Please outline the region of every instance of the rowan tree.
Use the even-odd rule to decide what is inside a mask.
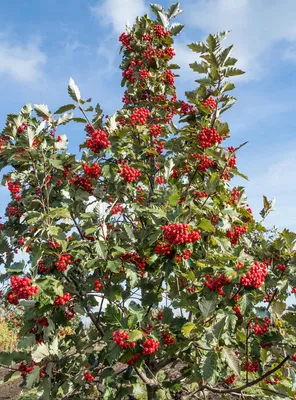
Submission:
[[[230,93],[235,85],[228,79],[243,73],[232,56],[232,47],[221,46],[228,32],[209,35],[205,42],[194,42],[188,46],[196,55],[197,61],[189,65],[196,73],[196,88],[180,97],[176,94],[175,81],[178,65],[174,64],[174,37],[182,31],[184,25],[172,21],[182,10],[177,2],[167,10],[157,4],[150,5],[156,19],[145,15],[121,35],[123,107],[106,119],[100,106],[91,107],[91,99],[84,100],[75,82],[70,78],[68,89],[72,102],[52,113],[46,105],[25,105],[18,115],[9,114],[1,138],[1,167],[9,167],[9,172],[2,177],[12,196],[1,227],[1,259],[6,271],[1,280],[9,285],[3,293],[8,304],[25,309],[18,352],[0,354],[1,364],[16,363],[27,387],[39,387],[40,399],[153,399],[194,398],[207,391],[225,395],[246,393],[260,400],[267,394],[271,399],[290,398],[295,394],[296,307],[287,305],[287,298],[296,291],[295,234],[288,230],[270,231],[262,224],[273,206],[265,197],[261,223],[256,221],[248,204],[243,186],[233,187],[230,182],[234,176],[246,178],[236,167],[237,154],[243,145],[235,148],[231,145],[229,125],[224,121],[224,113],[237,101]],[[85,128],[81,157],[67,153],[67,136],[59,133],[61,125],[81,123]]]

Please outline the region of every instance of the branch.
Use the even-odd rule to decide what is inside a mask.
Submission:
[[[220,389],[212,387],[205,385],[199,386],[201,387],[197,390],[200,391],[206,389],[214,393],[240,393],[244,390],[256,384],[261,382],[265,378],[269,376],[275,372],[283,366],[290,357],[291,356],[286,356],[277,366],[272,369],[268,371],[260,377],[252,381],[251,381],[240,387],[231,389]]]
[[[154,380],[147,377],[145,373],[137,367],[134,367],[135,370],[137,374],[146,385],[151,386],[158,386]]]

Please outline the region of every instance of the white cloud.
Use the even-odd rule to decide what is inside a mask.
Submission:
[[[296,39],[296,26],[294,22],[296,15],[296,4],[295,0],[285,0],[284,2],[276,0],[270,0],[267,2],[264,0],[200,0],[198,1],[190,1],[186,6],[184,16],[186,25],[193,28],[199,28],[205,34],[228,30],[232,31],[228,40],[229,42],[234,43],[234,56],[239,59],[239,66],[247,72],[243,79],[259,79],[269,68],[264,69],[267,54],[270,58],[270,50],[274,45],[284,41],[293,43]],[[189,51],[184,55],[183,62],[184,64],[189,56]],[[283,57],[288,58],[285,54],[283,49]],[[198,37],[194,40],[201,40]]]
[[[120,33],[124,31],[127,22],[131,25],[135,20],[136,17],[145,14],[147,11],[144,0],[102,0],[99,4],[94,7],[92,7],[92,11],[102,25],[112,25],[113,30],[117,33]]]
[[[46,57],[45,53],[41,51],[39,41],[34,40],[25,44],[12,42],[6,37],[1,36],[0,39],[0,75],[9,76],[15,80],[21,82],[30,82],[41,77],[43,73],[43,68],[46,61]]]

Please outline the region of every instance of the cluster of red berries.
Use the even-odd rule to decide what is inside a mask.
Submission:
[[[75,174],[71,177],[70,182],[71,183],[73,183],[79,186],[86,191],[91,194],[93,193],[93,187],[92,183],[91,178],[87,176],[85,177],[77,176],[79,175]]]
[[[140,271],[140,275],[142,276],[145,270],[146,266],[146,260],[147,262],[148,258],[141,258],[137,252],[132,252],[128,253],[125,253],[120,255],[120,257],[121,261],[129,263],[134,264],[136,268]]]
[[[131,357],[132,358],[125,363],[128,365],[133,366],[140,357],[142,355],[139,353],[137,353]]]
[[[259,365],[258,360],[255,360],[251,363],[250,361],[246,361],[245,366],[244,364],[243,370],[251,372],[257,372],[259,368]]]
[[[296,354],[295,352],[292,356],[293,361],[295,361],[296,363]]]
[[[129,337],[129,335],[127,332],[118,330],[119,331],[116,331],[112,332],[112,336],[115,343],[121,347],[122,349],[126,349],[131,347],[135,347],[136,343],[134,342],[130,342],[128,341]]]
[[[158,175],[155,179],[156,183],[159,183],[157,184],[161,185],[165,182],[164,181],[163,177],[159,176]]]
[[[147,108],[143,107],[139,108],[135,108],[131,116],[130,120],[130,124],[133,126],[137,125],[135,124],[139,124],[143,125],[146,124],[147,120],[150,116],[150,112]]]
[[[296,287],[293,287],[291,291],[292,294],[296,294]]]
[[[214,110],[216,108],[217,104],[215,101],[213,97],[211,97],[207,98],[207,99],[203,101],[202,106],[210,108],[210,110]]]
[[[171,70],[167,70],[165,71],[164,72],[164,83],[168,84],[173,87],[174,83],[175,78],[173,72]]]
[[[237,318],[242,318],[243,316],[241,313],[240,307],[237,305],[233,307],[233,311],[235,312]]]
[[[11,192],[14,199],[19,201],[21,198],[21,196],[19,194],[21,190],[21,186],[19,184],[15,183],[12,182],[12,178],[9,177],[7,180],[8,188],[9,191]]]
[[[179,174],[177,170],[175,169],[172,170],[171,178],[175,178],[175,179],[179,177]]]
[[[92,381],[93,383],[94,377],[89,371],[85,371],[84,374],[84,380],[86,380],[86,381],[91,383]]]
[[[112,206],[110,212],[111,210],[112,215],[121,214],[122,214],[123,208],[123,206],[119,204],[116,204]]]
[[[48,327],[49,325],[47,317],[43,316],[43,317],[36,319],[36,323],[41,326],[44,327]]]
[[[161,135],[162,130],[162,126],[157,124],[152,124],[150,128],[150,132],[153,137],[156,138]]]
[[[158,349],[160,342],[158,341],[156,341],[152,338],[150,338],[143,342],[143,348],[144,346],[143,354],[146,355],[155,353]]]
[[[164,332],[162,333],[163,343],[166,345],[171,345],[175,343],[175,338],[168,332]]]
[[[264,300],[262,300],[266,303],[269,303],[274,297],[275,293],[276,292],[270,289],[266,289],[266,294],[265,292]]]
[[[73,263],[73,262],[70,255],[68,253],[64,253],[59,255],[59,261],[55,263],[56,266],[59,272],[63,272],[67,270],[68,265],[72,265]]]
[[[51,272],[52,268],[51,266],[49,267],[45,267],[45,263],[44,260],[39,260],[38,263],[38,272],[41,274],[43,274]]]
[[[258,262],[255,262],[251,267],[246,275],[240,279],[241,286],[242,285],[248,287],[252,287],[256,289],[260,288],[260,287],[263,283],[267,274],[267,269],[266,265]]]
[[[276,385],[279,383],[279,378],[275,377],[273,380],[268,378],[264,378],[264,382],[267,384]]]
[[[143,57],[148,60],[151,59],[153,59],[155,57],[156,53],[155,49],[152,47],[150,43],[149,43],[146,49],[145,49],[143,53]]]
[[[108,132],[104,130],[99,130],[95,129],[89,124],[87,125],[86,126],[87,135],[89,138],[86,142],[86,146],[92,151],[95,153],[99,153],[101,150],[106,148],[110,146],[110,142],[108,139]]]
[[[157,37],[161,39],[169,35],[169,32],[165,30],[163,26],[159,25],[154,25],[154,33]]]
[[[232,375],[226,379],[224,381],[225,384],[229,385],[233,384],[236,378],[235,374]]]
[[[237,225],[239,226],[234,226],[232,232],[231,230],[227,230],[226,234],[228,238],[229,238],[232,245],[234,245],[238,244],[238,241],[240,237],[248,231],[248,226],[243,226]]]
[[[22,361],[18,367],[18,370],[23,378],[27,375],[33,370],[35,364],[33,361],[32,364],[28,364],[24,361]]]
[[[200,172],[204,172],[208,169],[214,166],[215,164],[215,162],[210,159],[207,155],[197,154],[195,155],[191,155],[193,156],[198,159],[199,159],[198,168]]]
[[[228,166],[231,168],[233,168],[236,164],[237,159],[235,153],[233,156],[229,158],[228,162]]]
[[[29,299],[37,294],[39,289],[37,285],[33,286],[32,283],[31,279],[27,277],[11,276],[10,278],[10,282],[12,291],[8,294],[7,299],[8,303],[16,305],[19,304],[19,300],[22,299]]]
[[[235,186],[232,190],[231,195],[233,205],[234,203],[235,205],[238,201],[240,194],[240,192]]]
[[[70,321],[74,318],[76,314],[73,307],[68,307],[65,311],[65,317]]]
[[[91,178],[98,179],[100,175],[101,171],[101,167],[96,163],[93,163],[93,164],[89,166],[85,164],[84,163],[82,167],[86,175],[90,176]]]
[[[177,262],[180,262],[182,258],[183,259],[185,260],[189,259],[192,253],[190,250],[186,249],[180,254],[177,254],[175,257]]]
[[[150,73],[148,69],[144,69],[139,71],[140,80],[144,80],[150,78]]]
[[[49,247],[54,250],[59,249],[61,248],[61,244],[52,238],[50,238],[48,242]]]
[[[156,254],[167,254],[167,255],[171,254],[172,248],[173,247],[169,244],[167,243],[163,243],[161,244],[157,244],[156,247]]]
[[[196,112],[195,107],[183,101],[181,101],[180,113],[184,115],[188,115],[189,113],[193,114],[197,113]]]
[[[122,75],[125,79],[127,79],[130,83],[134,83],[136,80],[136,76],[134,74],[134,70],[131,66],[123,70]]]
[[[53,305],[56,306],[63,306],[67,304],[72,298],[71,294],[67,292],[63,294],[65,295],[60,296],[56,296],[55,300]]]
[[[28,127],[28,125],[24,122],[18,127],[17,131],[18,133],[22,133],[26,131]]]
[[[7,211],[7,215],[9,219],[13,216],[19,217],[23,214],[22,213],[19,209],[17,205],[15,206],[10,205],[12,204],[8,204]]]
[[[276,269],[279,271],[285,272],[287,268],[285,265],[280,264],[278,265],[277,265]]]
[[[154,142],[155,148],[158,154],[161,155],[164,149],[164,145],[162,141],[160,141],[154,140]]]
[[[210,127],[203,126],[200,133],[197,138],[199,143],[202,148],[206,148],[216,144],[220,144],[221,143],[223,139],[218,133],[214,127],[212,128],[208,128]]]
[[[255,324],[254,326],[251,324],[249,324],[249,328],[254,330],[254,334],[259,335],[263,335],[269,331],[270,319],[266,317],[265,316],[263,326],[258,325],[260,324]]]
[[[119,40],[121,42],[123,46],[127,48],[127,50],[131,50],[132,49],[130,45],[131,39],[132,39],[130,34],[128,34],[125,32],[124,32],[120,35]]]
[[[120,175],[124,180],[124,183],[131,183],[134,181],[138,181],[142,174],[141,174],[140,170],[129,166],[125,164],[121,167],[123,168],[118,170],[118,171]]]
[[[100,281],[101,280],[96,280],[94,283],[95,287],[96,287],[95,291],[98,292],[101,290],[102,285]]]
[[[209,274],[206,275],[207,281],[205,281],[205,284],[209,290],[214,291],[218,291],[221,296],[225,297],[225,293],[223,291],[223,286],[230,282],[230,279],[224,275],[222,274],[217,278],[216,279],[211,277]]]
[[[197,231],[192,230],[190,226],[188,224],[182,223],[172,223],[174,224],[170,224],[163,226],[159,227],[164,231],[164,237],[171,245],[175,245],[185,243],[193,243],[199,240],[200,240],[201,236],[200,234],[200,230],[195,230]]]

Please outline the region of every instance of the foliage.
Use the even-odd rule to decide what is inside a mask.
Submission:
[[[173,39],[184,27],[170,21],[183,11],[174,3],[167,12],[162,6],[152,4],[155,21],[145,15],[127,32],[120,36],[122,55],[122,85],[125,89],[122,109],[104,120],[100,105],[90,106],[91,99],[84,100],[76,83],[70,78],[68,90],[72,102],[52,113],[46,105],[25,105],[18,115],[9,114],[1,138],[1,167],[11,166],[2,182],[10,190],[12,199],[6,210],[6,219],[1,226],[0,258],[6,270],[1,279],[11,285],[4,295],[8,303],[25,308],[18,351],[9,355],[2,352],[0,362],[7,365],[16,362],[27,386],[31,388],[38,387],[40,399],[67,399],[172,398],[177,393],[185,398],[192,398],[192,392],[210,391],[223,394],[246,392],[259,396],[266,394],[275,399],[292,397],[295,389],[295,306],[287,307],[288,296],[296,291],[295,234],[290,231],[270,232],[253,218],[243,187],[231,187],[230,182],[234,176],[245,177],[236,167],[236,155],[240,148],[226,147],[223,142],[230,137],[230,127],[220,118],[237,100],[228,93],[235,88],[228,78],[242,74],[231,54],[233,46],[221,47],[228,32],[209,35],[205,43],[195,42],[188,46],[199,60],[189,66],[197,73],[197,88],[186,93],[187,102],[178,99],[174,85],[176,65],[170,62],[174,56]],[[80,161],[66,151],[68,140],[65,134],[57,136],[57,130],[71,121],[84,124],[86,133]],[[273,204],[264,198],[263,219],[272,210]],[[13,261],[18,250],[28,254],[22,261]],[[172,376],[170,366],[177,368],[179,374]],[[73,115],[75,111],[82,111],[83,117]]]

